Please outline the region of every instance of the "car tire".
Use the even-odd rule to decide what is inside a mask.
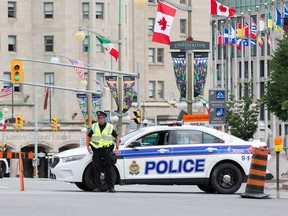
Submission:
[[[197,185],[199,189],[207,193],[215,193],[215,192],[214,188],[210,185]]]
[[[93,188],[94,190],[96,186],[94,182],[94,172],[92,164],[90,164],[86,169],[83,176],[83,180],[82,185],[78,184],[83,188],[78,187],[81,189],[87,191],[93,191]],[[101,191],[108,191],[108,189],[109,189],[105,179],[105,173],[106,172],[102,173],[100,178],[101,180]],[[117,175],[114,167],[112,170],[112,175],[113,183],[115,184],[117,179]]]
[[[82,182],[75,182],[75,185],[80,189],[84,191],[88,191],[88,190],[84,183]]]
[[[240,170],[236,165],[228,163],[225,163],[217,165],[212,172],[211,179],[210,177],[212,187],[217,193],[224,194],[232,194],[239,190],[242,184],[243,178],[242,174]]]

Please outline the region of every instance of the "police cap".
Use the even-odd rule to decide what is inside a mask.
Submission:
[[[96,113],[98,118],[101,117],[106,118],[107,116],[107,114],[105,112],[101,111],[97,111]]]

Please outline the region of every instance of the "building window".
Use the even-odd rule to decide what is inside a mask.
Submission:
[[[99,41],[97,41],[96,44],[96,52],[99,53],[103,53],[104,51],[103,47]]]
[[[180,19],[180,34],[186,34],[186,26],[187,20],[185,19]]]
[[[104,4],[102,3],[96,3],[96,19],[103,19],[104,17],[104,10],[103,12],[104,8]]]
[[[3,75],[3,79],[7,80],[11,80],[11,72],[4,72]],[[21,92],[21,85],[19,84],[14,84],[14,92]],[[10,82],[4,82],[3,84],[3,88],[9,86]]]
[[[148,53],[148,62],[151,63],[155,63],[155,49],[153,48],[149,48]]]
[[[52,19],[53,17],[53,3],[49,2],[50,3],[44,2],[44,19]]]
[[[49,85],[53,86],[55,85],[54,80],[54,73],[52,72],[45,72],[44,75],[44,81],[45,85]],[[55,89],[51,88],[51,92],[54,92],[54,90]]]
[[[53,49],[54,43],[54,37],[52,36],[44,36],[44,48],[45,52],[53,52],[54,48]]]
[[[16,18],[16,2],[8,2],[8,18]]]
[[[157,48],[157,63],[163,63],[163,61],[164,49],[162,48]]]
[[[151,34],[154,32],[155,20],[155,18],[149,18],[148,23],[148,33]]]
[[[85,19],[89,19],[89,3],[87,2],[83,2],[82,5],[82,18]]]
[[[8,51],[16,52],[16,36],[10,36],[12,35],[8,36]]]
[[[158,81],[157,84],[157,99],[165,99],[163,98],[164,92],[164,81]]]
[[[155,81],[149,81],[149,98],[154,98],[155,100]]]
[[[85,39],[83,41],[83,52],[89,52],[89,36],[85,36]]]
[[[100,86],[105,84],[104,75],[104,73],[97,73],[96,76],[96,80],[102,84],[100,85],[97,84],[96,87],[96,91],[99,93],[101,93],[101,91],[104,91],[102,87]]]

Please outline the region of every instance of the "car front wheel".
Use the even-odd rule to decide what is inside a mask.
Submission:
[[[228,163],[223,163],[214,168],[212,175],[210,179],[211,181],[211,185],[215,191],[221,194],[230,194],[234,193],[239,190],[240,186],[241,188],[243,178],[242,174],[240,170],[236,165]]]
[[[89,164],[84,173],[83,178],[82,184],[75,184],[81,189],[87,191],[93,191],[94,188],[95,190],[96,184],[95,186],[94,176],[94,172],[92,164]],[[101,191],[106,191],[108,190],[108,186],[105,177],[105,172],[103,172],[100,177],[101,183]],[[112,168],[112,177],[114,184],[115,184],[117,176],[116,172],[114,168]],[[81,188],[79,187],[80,185],[81,187]]]

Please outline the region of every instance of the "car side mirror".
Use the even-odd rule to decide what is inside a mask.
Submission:
[[[129,144],[129,147],[133,148],[138,147],[142,146],[140,145],[142,144],[138,141],[133,141],[133,142]]]

